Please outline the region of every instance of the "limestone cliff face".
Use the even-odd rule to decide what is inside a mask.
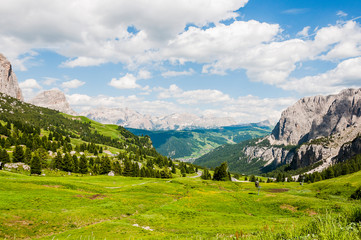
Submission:
[[[34,98],[28,102],[37,106],[44,107],[52,109],[68,114],[73,115],[77,115],[77,113],[73,110],[71,108],[68,102],[67,101],[65,96],[63,92],[57,89],[52,89],[54,90],[50,90],[44,91],[40,93]]]
[[[303,143],[315,138],[325,136],[329,136],[343,131],[347,128],[356,124],[361,124],[361,89],[347,89],[336,95],[322,96],[307,97],[300,100],[295,104],[284,111],[279,121],[271,134],[271,138],[275,144],[295,145]]]
[[[4,93],[10,96],[18,99],[22,101],[23,101],[23,98],[21,90],[18,84],[17,78],[15,74],[12,69],[12,67],[9,61],[1,54],[0,55],[0,92]]]

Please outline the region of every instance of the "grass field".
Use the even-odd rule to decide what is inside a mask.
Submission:
[[[263,183],[259,196],[253,183],[204,181],[199,178],[147,179],[124,177],[94,176],[38,177],[0,171],[0,239],[170,239],[236,239],[236,231],[245,238],[269,239],[267,233],[271,232],[273,237],[275,233],[286,231],[296,231],[306,226],[319,217],[343,215],[360,204],[359,201],[349,200],[349,196],[361,185],[361,172],[329,180],[301,186],[297,183]]]

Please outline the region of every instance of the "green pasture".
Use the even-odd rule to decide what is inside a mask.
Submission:
[[[40,176],[29,176],[0,170],[0,239],[234,239],[238,238],[257,239],[277,239],[276,233],[287,231],[297,231],[307,226],[316,219],[325,216],[337,216],[345,214],[360,204],[360,201],[350,200],[349,196],[361,185],[361,172],[341,177],[302,186],[297,183],[261,183],[261,190],[259,196],[253,182],[227,182],[205,181],[199,178],[181,177],[170,179],[148,179],[114,176],[66,176],[62,177]]]

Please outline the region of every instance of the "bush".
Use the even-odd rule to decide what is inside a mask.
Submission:
[[[352,199],[356,199],[357,200],[361,199],[361,187],[359,187],[351,196]]]
[[[353,209],[351,213],[350,213],[348,218],[348,222],[359,223],[361,222],[361,208],[356,208],[354,209]]]

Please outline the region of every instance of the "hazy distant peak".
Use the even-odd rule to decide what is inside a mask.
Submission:
[[[66,98],[64,93],[61,90],[57,89],[50,89],[52,90],[47,90],[40,93],[28,102],[35,105],[52,109],[68,114],[73,115],[77,115],[77,113],[72,109],[71,108]]]

